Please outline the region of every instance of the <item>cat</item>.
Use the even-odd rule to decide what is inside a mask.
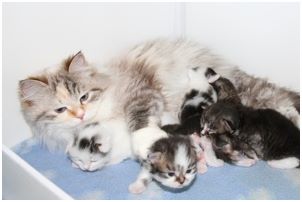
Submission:
[[[75,132],[74,136],[74,140],[67,146],[66,151],[68,156],[72,162],[73,167],[79,168],[85,171],[94,171],[100,169],[106,165],[110,165],[114,164],[119,163],[122,155],[129,156],[128,152],[130,151],[129,145],[130,144],[126,142],[129,141],[128,134],[123,131],[127,131],[126,126],[116,120],[105,122],[105,125],[98,122],[89,123],[80,128]],[[118,146],[119,150],[112,149]],[[113,135],[113,131],[117,131],[115,135]],[[124,143],[123,145],[119,144],[122,142]],[[133,158],[130,155],[129,158]]]
[[[147,158],[141,160],[142,168],[135,182],[129,185],[129,192],[136,194],[143,192],[147,187],[148,183],[153,179],[165,186],[171,188],[180,189],[185,187],[191,184],[195,177],[197,172],[201,173],[205,173],[207,170],[204,159],[203,152],[198,146],[199,138],[197,135],[185,136],[180,135],[174,136],[169,135],[154,142],[154,144],[150,147]]]
[[[111,164],[118,163],[125,159],[132,157],[130,142],[127,125],[123,119],[117,116],[112,116],[110,106],[110,95],[108,99],[107,89],[111,82],[108,76],[98,72],[87,63],[83,54],[80,52],[75,55],[65,60],[58,69],[46,69],[41,73],[36,76],[32,76],[20,82],[19,86],[22,111],[27,122],[31,127],[34,136],[41,140],[42,143],[47,145],[50,151],[64,151],[68,145],[73,144],[75,136],[82,129],[94,123],[98,123],[104,126],[110,127],[110,130],[106,130],[104,135],[111,135],[110,148],[118,148],[111,151],[109,160],[106,160],[106,164]],[[81,168],[85,168],[77,161],[73,163]],[[100,127],[95,127],[95,133],[101,133],[104,131],[98,131]]]
[[[177,134],[190,135],[194,133],[200,134],[201,130],[200,123],[200,119],[203,109],[217,101],[217,97],[216,93],[213,89],[209,89],[208,92],[198,92],[197,90],[193,89],[192,91],[186,94],[179,114],[179,124],[170,124],[162,126],[161,129],[171,134]]]
[[[298,127],[284,116],[278,112],[272,109],[255,109],[245,106],[241,103],[240,99],[233,84],[227,79],[218,75],[215,71],[210,68],[206,71],[206,75],[210,83],[216,91],[218,95],[218,102],[205,109],[202,115],[201,124],[203,127],[202,134],[207,135],[213,140],[213,147],[216,152],[221,158],[225,159],[234,164],[244,166],[251,166],[259,159],[267,161],[270,166],[278,168],[294,168],[300,165],[300,132]]]
[[[96,121],[104,124],[111,119],[118,119],[118,122],[127,128],[122,134],[113,127],[114,132],[109,135],[116,136],[122,135],[121,141],[118,145],[123,145],[123,150],[118,146],[112,145],[112,151],[116,150],[120,151],[119,162],[133,155],[138,158],[146,158],[149,146],[162,137],[167,137],[167,133],[160,129],[159,125],[178,123],[178,114],[181,108],[182,100],[186,93],[194,89],[200,92],[207,92],[212,88],[204,77],[204,73],[207,67],[214,67],[220,74],[236,81],[236,86],[243,97],[247,96],[241,92],[247,92],[245,88],[261,83],[263,91],[274,92],[277,98],[274,103],[270,103],[265,96],[260,97],[249,104],[254,105],[262,105],[266,103],[294,121],[299,120],[299,114],[296,110],[297,102],[296,94],[291,91],[268,84],[259,79],[250,76],[211,53],[205,48],[196,43],[184,39],[176,40],[165,40],[159,39],[139,44],[111,61],[98,71],[87,62],[83,54],[79,53],[69,58],[57,68],[52,68],[34,76],[25,79],[19,82],[19,95],[23,116],[30,127],[35,137],[39,138],[51,150],[65,149],[73,141],[75,132],[84,125]],[[246,97],[256,97],[259,91],[255,89]]]

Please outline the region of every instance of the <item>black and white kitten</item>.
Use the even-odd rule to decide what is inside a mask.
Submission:
[[[162,126],[161,128],[165,131],[171,134],[177,134],[190,135],[194,133],[200,134],[201,130],[200,121],[201,116],[204,109],[212,104],[217,101],[217,96],[215,91],[211,88],[210,88],[205,92],[201,92],[194,89],[190,91],[190,92],[186,94],[182,105],[181,108],[179,116],[179,124],[171,124]]]
[[[278,112],[271,109],[255,109],[248,107],[242,105],[239,97],[234,86],[228,79],[221,77],[209,68],[205,73],[209,82],[214,88],[218,95],[218,102],[205,109],[202,115],[201,124],[203,127],[202,134],[209,136],[212,140],[213,147],[218,157],[223,159],[231,163],[243,166],[249,166],[255,163],[259,159],[267,161],[270,166],[278,168],[294,168],[299,166],[300,150],[300,131],[293,123]]]

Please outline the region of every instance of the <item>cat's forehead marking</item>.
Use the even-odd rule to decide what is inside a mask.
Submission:
[[[174,161],[175,165],[183,167],[187,167],[189,163],[189,160],[187,155],[188,153],[188,149],[185,144],[180,144],[177,149],[175,154],[175,158]]]

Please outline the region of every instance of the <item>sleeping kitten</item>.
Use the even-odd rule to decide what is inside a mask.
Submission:
[[[171,136],[159,139],[152,145],[149,151],[148,155],[146,159],[140,159],[142,164],[142,168],[138,177],[136,181],[129,186],[129,191],[132,193],[139,194],[145,190],[149,182],[153,179],[165,186],[179,189],[188,186],[192,182],[196,175],[197,169],[199,169],[199,172],[206,172],[207,169],[205,164],[197,166],[197,159],[204,159],[202,151],[196,146],[196,140],[198,143],[198,136],[180,136]]]
[[[129,135],[127,131],[127,126],[122,121],[118,120],[111,120],[104,123],[94,122],[85,125],[77,130],[74,135],[74,140],[67,147],[66,152],[72,162],[73,167],[79,168],[85,171],[94,171],[100,169],[106,165],[110,165],[118,163],[123,159],[130,158],[132,157],[130,150]]]
[[[208,135],[213,141],[213,146],[219,155],[224,155],[223,159],[228,158],[230,162],[237,165],[248,166],[254,164],[256,160],[261,159],[266,160],[270,166],[278,168],[294,168],[299,166],[300,150],[300,131],[292,122],[276,111],[271,109],[254,109],[242,105],[233,85],[228,79],[221,77],[209,68],[206,72],[209,82],[217,92],[218,96],[218,102],[212,105],[205,110],[202,116],[201,123],[203,127],[202,134]]]
[[[105,132],[100,126],[98,122],[93,122],[95,123],[88,124],[78,131],[74,136],[74,141],[67,146],[66,152],[71,160],[73,167],[79,168],[83,170],[94,171],[102,167],[110,161],[111,140],[111,136],[107,134],[108,135],[103,135],[99,132]]]

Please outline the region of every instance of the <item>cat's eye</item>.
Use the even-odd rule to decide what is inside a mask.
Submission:
[[[89,95],[88,94],[88,93],[84,94],[80,99],[80,101],[81,103],[87,100]]]
[[[187,173],[191,173],[192,169],[189,169],[185,172]]]
[[[63,107],[55,109],[55,112],[60,113],[62,113],[67,110],[67,107]]]
[[[176,174],[173,172],[168,172],[168,176],[172,177],[173,176]]]

